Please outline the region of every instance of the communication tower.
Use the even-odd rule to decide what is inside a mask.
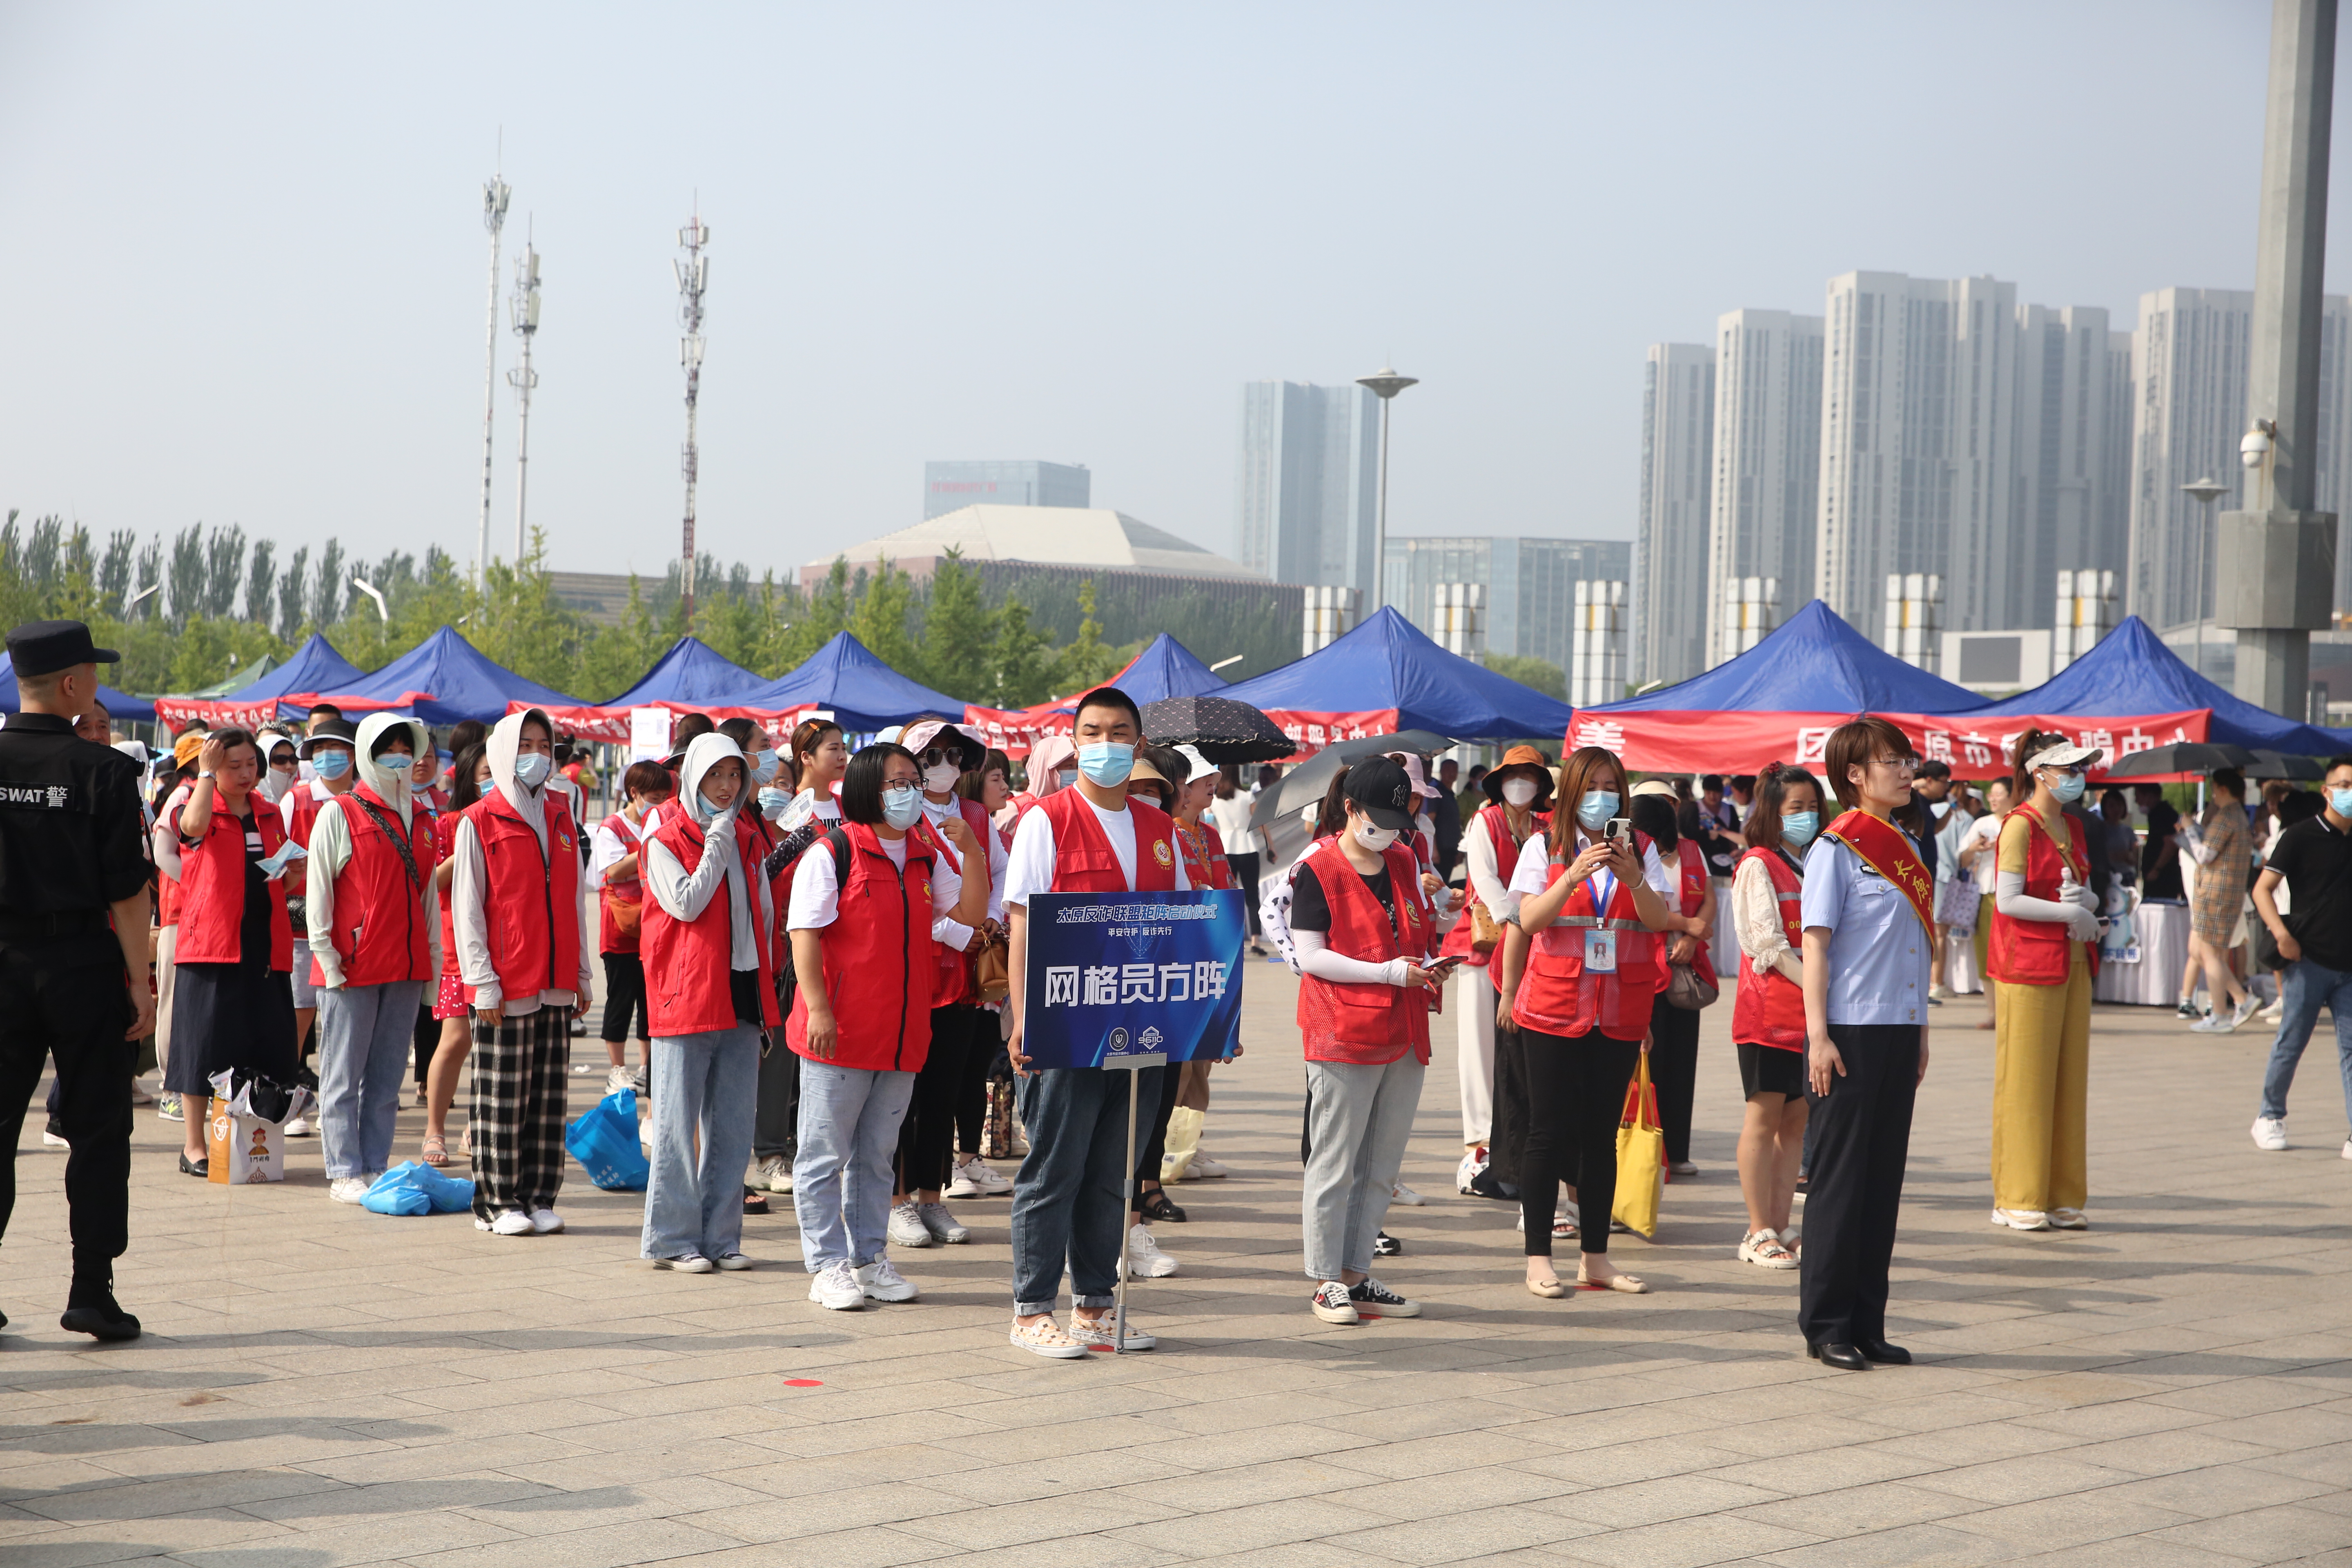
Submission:
[[[698,221],[698,202],[696,216],[678,232],[682,255],[674,264],[679,289],[678,316],[684,333],[681,342],[681,361],[685,373],[686,434],[682,458],[685,494],[681,559],[681,585],[684,615],[690,626],[694,609],[696,499],[698,463],[696,426],[699,374],[706,342],[701,331],[704,310],[703,300],[708,280],[709,259],[703,252],[709,240],[709,230]]]
[[[484,472],[478,522],[475,580],[478,589],[484,582],[489,542],[493,430],[496,375],[495,363],[499,249],[502,226],[509,204],[510,187],[496,174],[483,188],[483,222],[489,237],[485,400]]]
[[[531,351],[541,314],[540,258],[529,237],[524,252],[518,258],[515,288],[510,303],[512,329],[521,341],[520,365],[509,373],[509,381],[517,389],[519,417],[517,503],[514,559],[519,564],[525,557],[527,547],[526,516],[529,412],[531,395],[539,378],[531,366]]]

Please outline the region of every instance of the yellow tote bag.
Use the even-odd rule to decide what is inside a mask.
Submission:
[[[1617,1136],[1616,1153],[1617,1169],[1613,1217],[1646,1239],[1655,1235],[1664,1182],[1664,1158],[1663,1137],[1648,1068],[1648,1052],[1640,1055],[1636,1078],[1629,1086],[1626,1105]]]

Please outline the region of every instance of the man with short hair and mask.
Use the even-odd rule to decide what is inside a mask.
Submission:
[[[492,786],[460,816],[454,841],[451,903],[461,974],[475,1016],[470,1130],[477,1228],[509,1237],[561,1231],[564,1223],[552,1207],[564,1176],[565,1064],[569,1020],[591,1006],[593,943],[582,939],[579,832],[563,800],[545,788],[552,772],[553,728],[543,710],[532,709],[501,718],[485,739]]]
[[[350,792],[357,783],[354,726],[339,717],[319,717],[311,722],[310,732],[298,745],[298,761],[308,764],[315,775],[309,782],[284,789],[278,806],[288,840],[308,852],[318,816],[326,803]],[[300,1061],[318,1011],[318,995],[309,963],[296,963],[292,974],[297,1058]],[[283,879],[295,945],[299,948],[307,942],[307,864],[299,858],[289,864]],[[289,1136],[306,1136],[312,1130],[310,1120],[297,1117],[285,1129]],[[275,767],[264,768],[265,777],[276,775]]]
[[[331,1198],[355,1205],[389,1164],[401,1092],[420,998],[440,968],[440,924],[435,837],[428,813],[417,807],[411,784],[416,757],[430,752],[430,734],[420,721],[377,712],[362,721],[357,735],[356,785],[320,805],[311,828],[305,900],[311,979],[319,996],[320,1133]]]

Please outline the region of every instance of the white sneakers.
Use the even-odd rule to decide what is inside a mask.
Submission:
[[[1208,1154],[1205,1150],[1196,1150],[1187,1168],[1187,1179],[1211,1179],[1223,1178],[1229,1175],[1229,1168]]]
[[[863,1296],[878,1301],[897,1303],[916,1300],[919,1295],[918,1288],[900,1275],[886,1257],[854,1270],[854,1278]]]
[[[849,1310],[862,1308],[866,1293],[850,1264],[845,1260],[835,1260],[812,1276],[808,1297],[810,1300],[833,1310]]]
[[[296,1116],[284,1124],[285,1134],[289,1137],[305,1137],[312,1135],[314,1131],[311,1120],[306,1116]]]
[[[2286,1150],[2289,1146],[2284,1118],[2257,1117],[2252,1125],[2252,1139],[2259,1150],[2274,1152]]]
[[[2088,1229],[2087,1216],[2082,1209],[2061,1207],[2053,1207],[2048,1215],[2052,1228],[2066,1230]]]
[[[1423,1206],[1426,1203],[1426,1198],[1400,1180],[1392,1185],[1392,1202],[1408,1206]]]
[[[2015,1210],[1994,1207],[1990,1214],[1990,1224],[2027,1232],[2045,1230],[2051,1228],[2049,1215],[2042,1211]]]
[[[2347,1138],[2340,1152],[2340,1157],[2348,1161],[2352,1161],[2352,1136]]]
[[[556,1234],[563,1230],[565,1222],[551,1209],[543,1207],[530,1211],[528,1216],[533,1232],[540,1235]]]
[[[706,1274],[712,1271],[713,1266],[709,1259],[698,1254],[690,1252],[672,1258],[652,1259],[655,1268],[667,1269],[688,1274]]]
[[[912,1248],[928,1247],[933,1244],[933,1234],[925,1224],[918,1204],[910,1200],[893,1205],[887,1221],[887,1237],[890,1245]]]
[[[1465,1195],[1475,1195],[1472,1183],[1487,1169],[1489,1163],[1485,1148],[1467,1150],[1457,1166],[1455,1176],[1457,1193]]]
[[[1012,1182],[989,1167],[976,1153],[953,1167],[953,1178],[943,1195],[950,1198],[969,1199],[997,1195],[1009,1192],[1013,1185]]]
[[[1131,1278],[1154,1279],[1171,1277],[1180,1272],[1178,1261],[1159,1248],[1150,1232],[1140,1224],[1130,1227],[1128,1254],[1129,1271]]]
[[[361,1204],[365,1194],[373,1184],[370,1179],[359,1175],[331,1179],[329,1185],[329,1194],[333,1201],[355,1205]]]
[[[530,1216],[520,1210],[506,1210],[491,1220],[484,1221],[478,1216],[475,1222],[477,1228],[503,1236],[526,1236],[535,1234],[535,1228]]]
[[[635,1077],[627,1067],[616,1066],[609,1068],[604,1086],[607,1096],[625,1089],[636,1092],[641,1088]]]
[[[969,1228],[958,1222],[944,1203],[918,1205],[919,1219],[929,1237],[943,1245],[960,1245],[970,1239]]]
[[[756,1184],[768,1193],[789,1195],[793,1192],[793,1168],[790,1162],[779,1154],[761,1161],[758,1167]]]
[[[754,1259],[738,1251],[723,1254],[714,1260],[716,1267],[721,1271],[741,1271],[751,1269],[754,1265]]]

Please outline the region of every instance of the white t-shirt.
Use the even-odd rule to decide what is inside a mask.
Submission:
[[[1994,891],[1998,855],[1991,852],[2000,834],[2001,816],[1989,812],[1974,820],[1959,840],[1959,848],[1965,850],[1974,845],[1986,845],[1988,852],[1979,856],[1969,869],[1979,893],[1989,895]]]
[[[1212,797],[1210,811],[1228,855],[1255,854],[1260,847],[1250,827],[1254,797],[1237,794],[1228,798]]]
[[[1526,897],[1543,893],[1549,885],[1549,840],[1547,835],[1531,835],[1521,848],[1507,890]],[[1669,903],[1670,912],[1680,913],[1679,894],[1653,841],[1644,852],[1644,883]],[[1595,898],[1602,896],[1601,879],[1607,879],[1609,893],[1613,896],[1614,876],[1603,871],[1593,877]],[[1592,841],[1578,829],[1578,847],[1580,850]]]
[[[1042,809],[1033,809],[1024,815],[1016,831],[1004,879],[1003,903],[1025,907],[1032,894],[1051,891],[1057,860],[1052,823]],[[1111,846],[1128,888],[1133,889],[1136,880],[1136,841],[1133,814],[1127,810],[1108,813],[1081,794],[1076,797],[1092,811]],[[1189,881],[1181,855],[1177,855],[1173,868],[1174,890],[1189,890]]]
[[[787,917],[787,930],[821,929],[834,922],[838,915],[838,889],[832,850],[821,838],[801,855],[793,869]],[[932,939],[961,950],[970,942],[971,930],[949,917],[959,904],[961,889],[961,876],[935,857],[931,879]],[[906,838],[878,838],[882,849],[902,872],[906,863]]]

